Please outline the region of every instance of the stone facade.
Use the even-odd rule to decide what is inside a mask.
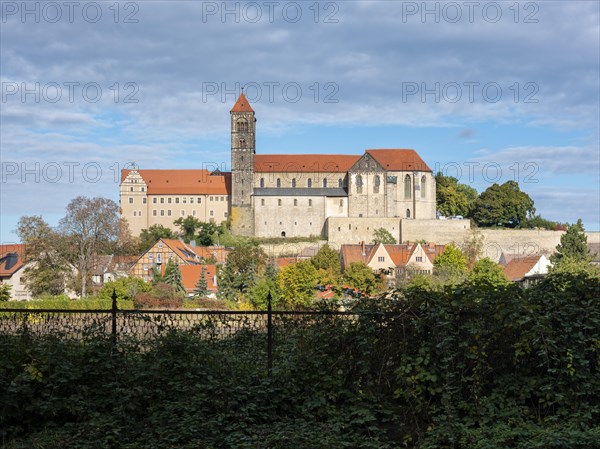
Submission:
[[[177,230],[173,223],[176,219],[190,215],[200,220],[220,222],[229,219],[233,233],[238,235],[264,237],[330,237],[335,234],[335,242],[345,236],[353,241],[360,232],[335,232],[327,220],[338,219],[357,219],[371,234],[362,240],[371,240],[372,230],[383,226],[399,237],[399,219],[435,219],[435,179],[431,170],[413,149],[384,149],[366,150],[363,155],[285,154],[256,154],[256,122],[255,113],[242,92],[231,112],[231,173],[210,173],[204,170],[123,170],[120,199],[122,215],[128,220],[133,234],[138,236],[142,230],[158,224]]]

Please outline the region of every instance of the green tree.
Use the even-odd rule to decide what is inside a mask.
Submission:
[[[379,228],[374,230],[373,237],[373,242],[377,244],[377,243],[388,244],[397,244],[397,241],[387,229],[383,228]]]
[[[0,283],[0,302],[5,302],[10,300],[11,296],[11,290],[12,286],[8,284],[4,283]]]
[[[479,226],[498,226],[514,228],[519,226],[529,218],[535,215],[534,201],[525,193],[521,191],[517,182],[511,180],[501,185],[494,184],[486,189],[475,202],[472,217]]]
[[[317,270],[321,269],[331,273],[332,275],[337,276],[340,274],[341,269],[339,252],[335,250],[326,244],[321,247],[317,253],[309,260],[312,264]]]
[[[311,305],[315,297],[315,289],[317,281],[317,271],[310,261],[300,261],[289,265],[278,272],[277,282],[280,293],[280,303],[285,307],[291,309],[307,308]]]
[[[178,263],[170,259],[167,264],[165,271],[164,279],[165,283],[172,286],[176,293],[185,293],[185,288],[183,284],[181,272]]]
[[[150,292],[152,289],[152,285],[139,278],[131,277],[123,277],[125,278],[120,278],[113,281],[106,282],[100,289],[97,294],[97,299],[110,300],[112,297],[113,289],[116,293],[118,301],[129,300],[134,300],[137,294]]]
[[[174,221],[175,225],[180,227],[181,231],[181,235],[185,242],[189,243],[190,241],[195,239],[196,231],[198,229],[202,226],[202,222],[201,222],[196,218],[192,216],[185,217],[181,217]]]
[[[159,224],[151,225],[148,229],[143,229],[140,234],[139,251],[140,253],[144,253],[154,245],[159,239],[163,238],[168,239],[172,239],[175,237],[173,231],[169,228],[167,228]]]
[[[217,274],[218,278],[218,290],[217,294],[220,299],[227,300],[236,300],[238,295],[239,291],[236,284],[237,276],[232,264],[227,263],[219,269]]]
[[[592,257],[588,246],[587,245],[587,237],[585,233],[584,227],[581,219],[578,219],[576,224],[569,225],[566,232],[561,237],[560,242],[556,248],[556,252],[549,259],[555,264],[559,264],[565,260],[571,260],[575,262],[587,264],[592,260]]]
[[[474,203],[477,198],[477,192],[473,187],[459,183],[457,178],[446,176],[439,172],[435,176],[436,184],[436,206],[438,211],[445,216],[450,216],[461,215],[465,217],[470,216]]]
[[[253,270],[257,275],[262,276],[266,268],[268,257],[262,248],[252,245],[245,245],[236,248],[228,254],[227,263],[232,265],[234,272],[239,273],[244,273],[248,271]]]
[[[372,294],[379,290],[381,286],[380,282],[373,272],[374,271],[363,262],[352,262],[345,270],[343,274],[343,282],[349,286],[367,294]]]
[[[438,269],[454,268],[460,271],[465,272],[467,269],[467,260],[465,256],[462,252],[460,248],[451,243],[446,245],[443,252],[438,256],[436,258],[434,262],[434,266]]]
[[[65,246],[61,235],[44,221],[41,216],[22,216],[18,222],[16,232],[19,238],[26,246],[26,253],[22,255],[25,266],[23,279],[27,288],[33,296],[39,296],[44,294],[57,295],[63,294],[65,290],[66,280],[69,273],[69,265],[64,253]]]
[[[259,280],[252,288],[250,292],[250,299],[253,306],[256,310],[267,310],[268,297],[269,291],[271,294],[272,306],[275,310],[280,304],[280,291],[276,280],[265,276]]]
[[[205,298],[208,294],[208,284],[206,278],[206,267],[202,267],[201,271],[200,276],[195,286],[194,295],[195,298]]]
[[[500,265],[487,258],[483,258],[478,261],[468,275],[467,280],[472,283],[481,283],[490,284],[495,286],[502,285],[506,285],[509,283],[504,274]]]

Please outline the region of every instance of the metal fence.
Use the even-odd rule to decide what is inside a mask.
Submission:
[[[269,307],[267,311],[206,311],[184,310],[119,310],[114,300],[112,310],[28,309],[0,309],[0,334],[25,335],[59,335],[63,338],[83,339],[100,335],[110,337],[115,345],[120,342],[135,342],[143,344],[174,331],[183,331],[188,332],[202,339],[217,341],[223,347],[229,346],[231,350],[254,354],[256,360],[264,358],[270,372],[272,367],[274,342],[278,335],[287,335],[292,332],[297,333],[310,324],[325,319],[349,318],[355,314],[339,312],[310,312],[274,311]]]

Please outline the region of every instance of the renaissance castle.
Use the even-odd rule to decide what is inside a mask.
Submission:
[[[368,149],[362,155],[316,154],[256,154],[256,121],[255,112],[242,92],[231,111],[231,172],[210,171],[198,169],[180,170],[139,169],[122,171],[120,190],[121,215],[127,219],[134,235],[155,224],[177,229],[172,222],[181,217],[193,216],[202,221],[216,221],[230,220],[233,233],[238,235],[264,237],[297,237],[320,236],[338,241],[347,240],[351,242],[377,228],[384,227],[397,237],[402,220],[433,220],[436,215],[436,185],[432,171],[413,149]]]

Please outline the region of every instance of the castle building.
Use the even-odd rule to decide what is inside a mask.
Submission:
[[[156,223],[176,229],[173,223],[177,218],[191,215],[202,221],[231,221],[232,231],[237,235],[264,237],[300,237],[317,236],[328,237],[335,232],[342,232],[342,226],[363,225],[388,228],[395,235],[401,219],[435,219],[435,181],[432,171],[413,149],[368,149],[362,155],[316,154],[256,154],[256,119],[254,111],[242,92],[231,111],[231,173],[209,172],[205,170],[123,170],[120,191],[121,215],[126,218],[134,235]],[[335,217],[335,230],[328,224]]]

